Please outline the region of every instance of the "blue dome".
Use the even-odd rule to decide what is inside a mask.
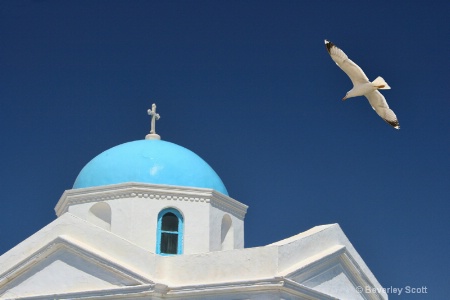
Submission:
[[[158,140],[140,140],[122,144],[105,151],[94,158],[82,169],[75,182],[73,187],[74,189],[130,182],[136,182],[205,188],[210,188],[227,195],[229,195],[222,181],[215,171],[202,159],[197,155],[191,151],[183,147],[169,142]]]

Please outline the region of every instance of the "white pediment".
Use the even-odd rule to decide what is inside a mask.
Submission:
[[[326,269],[326,270],[303,282],[303,285],[326,294],[336,297],[340,299],[364,299],[364,297],[355,289],[355,285],[350,279],[346,273],[346,271],[340,263],[336,263],[336,264]]]
[[[315,256],[311,257],[307,263],[303,262],[303,267],[289,273],[286,277],[304,286],[339,299],[353,299],[357,300],[362,299],[382,299],[377,293],[369,294],[365,294],[364,291],[367,286],[373,287],[364,273],[348,252],[344,246],[338,245],[319,253]]]
[[[151,282],[130,271],[125,268],[95,254],[85,249],[62,237],[59,237],[52,242],[22,261],[12,269],[8,273],[0,284],[0,298],[3,299],[44,295],[52,295],[113,289],[143,285],[147,285]]]

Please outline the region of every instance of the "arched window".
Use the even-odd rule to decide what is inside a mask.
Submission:
[[[157,246],[156,253],[163,255],[171,255],[182,254],[183,248],[183,218],[179,211],[172,208],[168,208],[160,212],[158,216],[157,237]]]

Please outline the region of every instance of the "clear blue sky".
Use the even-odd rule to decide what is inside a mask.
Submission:
[[[54,207],[65,189],[71,188],[80,170],[93,157],[112,146],[143,138],[148,133],[150,121],[145,111],[156,101],[161,118],[156,129],[163,139],[183,146],[195,152],[208,162],[222,178],[231,196],[249,206],[246,222],[246,247],[269,244],[321,224],[338,223],[379,281],[385,287],[426,286],[430,300],[448,298],[450,178],[450,128],[449,1],[68,1],[0,1],[0,82],[1,184],[0,253],[5,252],[55,219]],[[373,79],[381,75],[393,89],[382,92],[400,120],[401,130],[397,131],[381,120],[363,97],[340,101],[351,86],[350,80],[332,61],[323,44],[326,37],[341,48]],[[424,299],[424,295],[401,295],[405,299]]]

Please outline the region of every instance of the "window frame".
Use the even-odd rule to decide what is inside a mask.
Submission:
[[[157,226],[157,233],[156,254],[164,256],[168,256],[179,255],[183,253],[183,246],[184,224],[184,219],[181,213],[177,209],[173,208],[167,208],[160,211],[158,215]],[[162,231],[162,219],[167,213],[171,213],[175,215],[178,219],[178,229],[175,234],[179,235],[177,237],[177,253],[165,253],[161,252],[161,242],[163,233],[170,233],[174,235],[174,231]]]

